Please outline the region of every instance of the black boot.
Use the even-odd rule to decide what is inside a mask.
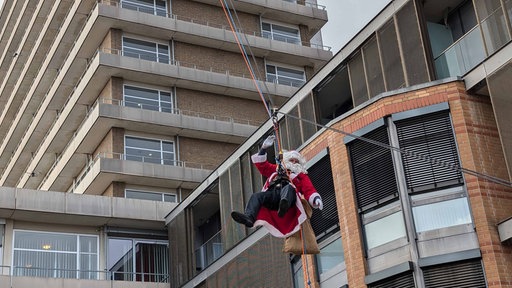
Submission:
[[[235,221],[241,224],[244,224],[246,227],[251,228],[252,228],[254,224],[254,220],[252,216],[249,216],[245,214],[235,211],[234,210],[231,214],[231,216],[233,219]]]
[[[290,207],[290,204],[288,200],[286,199],[281,199],[279,203],[278,213],[278,217],[283,217],[286,213]]]
[[[295,189],[289,184],[285,184],[287,185],[282,186],[280,193],[280,198],[278,210],[278,217],[283,217],[292,205],[294,205],[296,200],[296,194]]]

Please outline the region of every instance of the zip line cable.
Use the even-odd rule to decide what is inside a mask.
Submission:
[[[282,112],[277,111],[278,114],[281,114],[295,119],[301,121],[338,133],[363,141],[394,151],[398,152],[405,155],[413,157],[417,159],[423,160],[435,165],[471,175],[477,177],[485,179],[491,182],[511,188],[512,188],[512,183],[503,179],[478,172],[470,169],[464,168],[459,165],[442,160],[431,157],[422,153],[411,151],[401,148],[396,147],[374,140],[364,137],[353,134],[342,130],[323,125],[313,121],[302,118]]]

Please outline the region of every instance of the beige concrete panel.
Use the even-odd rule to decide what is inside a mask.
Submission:
[[[41,193],[41,191],[24,189],[17,189],[16,194],[16,210],[28,210],[39,211],[52,212],[65,213],[66,193],[54,192],[46,192],[51,194]]]
[[[163,220],[163,218],[157,219],[156,206],[154,201],[149,201],[112,197],[114,198],[110,198],[112,202],[112,213],[114,217],[131,219],[132,218],[148,220]]]
[[[14,211],[16,202],[15,201],[15,193],[16,189],[15,188],[5,187],[0,187],[0,218],[9,218],[9,217],[12,213]]]
[[[66,207],[65,212],[69,214],[90,215],[107,217],[111,216],[111,209],[112,209],[110,200],[108,197],[96,196],[90,195],[92,196],[85,197],[81,195],[69,193],[66,196]]]

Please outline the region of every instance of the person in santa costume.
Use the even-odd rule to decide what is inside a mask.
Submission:
[[[306,162],[303,156],[298,151],[283,151],[282,165],[285,169],[278,169],[278,166],[267,161],[267,156],[266,149],[273,146],[275,136],[270,135],[263,143],[259,152],[250,158],[260,173],[267,179],[261,192],[253,193],[248,201],[245,209],[245,213],[234,211],[231,214],[233,220],[249,228],[257,226],[264,226],[273,236],[281,238],[289,237],[300,229],[300,224],[306,220],[307,216],[301,201],[297,201],[297,197],[301,196],[308,201],[312,207],[322,210],[323,206],[320,194],[315,189],[310,179],[304,166]]]

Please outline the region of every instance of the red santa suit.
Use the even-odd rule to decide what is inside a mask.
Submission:
[[[294,205],[285,213],[283,217],[278,217],[278,210],[271,210],[263,206],[262,205],[256,217],[256,221],[254,222],[254,226],[264,226],[273,236],[281,238],[289,237],[300,229],[300,224],[304,222],[307,218],[302,203],[298,197]],[[313,206],[313,201],[315,197],[320,196],[317,192],[307,174],[303,173],[299,173],[297,174],[291,173],[290,177],[297,193],[300,194]],[[266,153],[265,155],[256,154],[251,157],[252,161],[262,175],[262,176],[267,177],[267,179],[262,190],[263,194],[267,190],[271,182],[277,177],[276,167],[278,166],[267,161]]]

